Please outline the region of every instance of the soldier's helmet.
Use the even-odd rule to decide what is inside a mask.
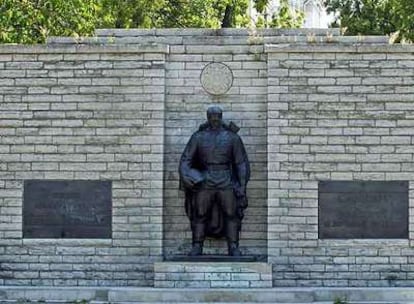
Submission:
[[[222,109],[218,106],[210,106],[207,110],[207,118],[208,118],[213,114],[219,114],[221,118],[222,117],[222,113],[223,113]]]

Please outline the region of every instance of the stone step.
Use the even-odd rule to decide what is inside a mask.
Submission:
[[[171,288],[137,288],[127,287],[123,288],[111,287],[15,287],[1,286],[0,291],[0,303],[23,303],[27,302],[60,303],[89,303],[93,304],[110,303],[124,304],[137,303],[183,303],[187,304],[194,303],[241,303],[246,304],[250,303],[309,304],[326,304],[341,300],[345,303],[354,304],[403,304],[414,303],[414,288],[257,288],[253,289],[247,288],[241,289],[237,288],[231,289],[226,288],[194,289],[185,288],[181,289]]]
[[[143,304],[153,304],[157,303],[162,304],[160,303],[176,304],[180,303],[191,304],[213,304],[211,303],[218,304],[254,304],[252,303],[259,304],[257,303],[264,304],[287,304],[284,302],[259,302],[255,301],[247,302],[229,302],[215,301],[211,301],[205,302],[207,301],[187,302],[171,301],[165,300],[167,301],[153,302],[139,302],[141,301],[116,302],[112,301],[108,302],[100,302],[92,301],[87,304],[108,304],[106,303],[115,304],[132,304],[136,303]],[[346,304],[397,304],[397,302],[346,302]],[[288,303],[291,304],[332,304],[334,301],[327,301],[323,302],[302,302]],[[408,303],[398,302],[398,304],[412,304],[412,302]],[[57,304],[63,302],[53,302]],[[51,302],[46,302],[49,303]]]
[[[346,304],[401,304],[413,304],[414,302],[413,301],[405,302],[399,302],[393,301],[395,302],[385,301],[387,302],[381,301],[366,301],[362,302],[356,301],[347,301],[342,303]],[[240,304],[240,302],[187,302],[184,304],[201,304],[199,303],[206,304]],[[156,302],[110,302],[110,304],[153,304]],[[295,303],[288,303],[291,304],[333,304],[334,300],[332,301],[323,301],[315,302],[299,303],[301,302]],[[278,302],[260,302],[260,304],[284,304],[286,303]],[[109,302],[96,302],[92,301],[87,304],[106,304]],[[243,302],[243,304],[256,304],[259,302]],[[53,304],[62,304],[60,303],[54,302]],[[160,303],[167,303],[165,302],[157,302]],[[52,303],[47,302],[48,304],[52,304]],[[176,303],[174,302],[167,302],[170,303]]]
[[[105,302],[99,301],[73,301],[69,302],[65,301],[52,301],[54,302],[46,301],[37,302],[38,303],[45,304],[129,304],[133,303],[146,304],[164,304],[167,302],[113,302],[103,301]],[[12,304],[37,303],[33,302],[26,301],[26,302],[21,299],[14,301],[0,301],[0,304]],[[202,302],[204,304],[240,304],[240,302]],[[351,304],[401,304],[399,303],[388,303],[383,302],[379,303],[358,303],[352,302]],[[315,302],[311,304],[332,304],[332,302]],[[281,304],[283,303],[271,302],[261,303],[262,304]],[[190,302],[184,304],[199,304],[200,302]],[[255,304],[258,302],[246,302],[242,304]],[[305,304],[303,303],[289,303],[292,304]]]
[[[67,303],[74,304],[153,304],[160,303],[158,304],[167,303],[174,303],[172,302],[119,302],[97,301],[81,301],[83,300],[75,301],[46,301],[41,300],[41,301],[36,303],[49,304],[69,304]],[[349,304],[410,304],[414,303],[413,301],[407,302],[371,302],[373,301],[367,302],[356,302],[350,301],[344,303]],[[7,304],[12,304],[16,303],[20,304],[27,303],[33,303],[33,301],[23,301],[23,298],[18,300],[4,300],[0,301],[0,303]],[[240,304],[240,302],[188,302],[187,304]],[[312,302],[308,304],[333,304],[333,301],[327,301],[323,302]],[[285,304],[278,302],[263,302],[259,304]],[[257,302],[245,302],[242,304],[257,304]],[[307,304],[305,303],[288,303],[291,304]]]

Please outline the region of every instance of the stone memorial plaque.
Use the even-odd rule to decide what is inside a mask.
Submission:
[[[47,180],[26,180],[24,183],[23,206],[23,238],[111,238],[112,206],[112,181],[68,180],[63,181]]]
[[[319,183],[319,239],[365,239],[369,238],[378,239],[404,239],[408,238],[408,182],[404,181],[325,181]]]
[[[214,62],[206,65],[201,74],[200,80],[203,87],[207,92],[213,95],[221,95],[226,93],[231,87],[233,83],[233,74],[230,68],[226,64],[218,63]]]

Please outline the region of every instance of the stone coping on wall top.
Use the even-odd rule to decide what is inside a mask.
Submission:
[[[305,45],[314,44],[339,44],[343,45],[350,44],[352,45],[357,44],[389,44],[389,37],[385,36],[328,36],[330,35],[322,36],[309,35],[307,36],[300,36],[292,35],[290,36],[266,37],[263,38],[264,43],[271,44],[278,43],[284,44],[288,43],[293,44],[307,44]]]
[[[196,35],[217,36],[247,36],[255,34],[266,36],[297,35],[306,35],[310,34],[319,35],[325,35],[329,34],[334,35],[340,35],[340,29],[336,28],[327,29],[321,28],[299,29],[259,29],[237,28],[208,29],[204,28],[174,28],[146,29],[138,28],[136,29],[98,29],[95,31],[95,35],[101,37],[106,36],[123,37],[146,36],[192,36]]]
[[[66,45],[73,44],[103,45],[134,44],[152,44],[179,45],[246,45],[283,44],[290,43],[292,44],[325,43],[349,45],[358,44],[388,44],[390,38],[386,36],[344,36],[322,35],[323,36],[310,35],[306,36],[302,35],[263,36],[259,35],[243,36],[222,36],[200,35],[194,35],[192,36],[110,36],[88,37],[78,39],[63,37],[52,37],[47,40],[47,44],[55,45],[60,44]]]
[[[50,53],[54,54],[65,53],[74,53],[78,54],[87,53],[160,53],[169,54],[169,46],[164,44],[151,43],[145,44],[122,45],[110,44],[82,44],[79,39],[64,37],[58,37],[58,38],[66,41],[70,40],[70,43],[54,44],[21,45],[17,44],[0,44],[0,54],[46,54]]]
[[[306,44],[265,44],[265,52],[268,53],[414,53],[414,44],[366,44],[344,45],[343,44],[319,43],[312,44],[312,43]]]

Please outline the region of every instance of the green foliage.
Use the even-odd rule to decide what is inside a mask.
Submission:
[[[97,0],[99,7],[97,27],[106,28],[138,28],[136,27],[146,28],[157,27],[160,22],[157,12],[167,4],[167,0]]]
[[[70,303],[72,304],[86,304],[90,303],[90,301],[85,299],[80,299],[82,300],[75,300]]]
[[[398,25],[396,26],[398,38],[396,39],[414,42],[414,0],[392,0],[393,6],[395,14],[393,16],[394,22]]]
[[[332,25],[336,27],[341,26],[346,35],[356,35],[360,34],[365,35],[395,35],[397,41],[408,40],[414,41],[414,1],[410,0],[325,0],[328,12],[334,12],[338,17]]]
[[[255,8],[259,14],[255,26],[258,28],[272,27],[273,28],[298,28],[302,26],[304,21],[304,12],[295,9],[289,6],[289,0],[280,0],[280,5],[278,11],[273,14],[270,21],[266,19],[267,15],[266,8],[268,4],[269,0],[255,0]]]
[[[97,28],[166,28],[170,27],[179,28],[189,27],[198,28],[220,28],[227,8],[232,13],[228,16],[231,27],[244,26],[248,25],[248,19],[246,15],[248,0],[98,0],[100,9]]]
[[[94,31],[97,20],[97,10],[98,8],[96,0],[0,0],[0,42],[6,43],[10,42],[25,43],[37,43],[44,42],[47,36],[78,36],[91,34]]]
[[[279,12],[273,15],[272,18],[271,27],[282,28],[300,28],[304,21],[304,13],[290,7],[288,0],[280,0],[280,5]]]
[[[248,22],[245,11],[246,12],[248,4],[248,0],[169,0],[167,4],[158,12],[161,22],[158,27],[181,27],[210,28],[218,28],[222,27],[225,17],[228,23],[227,26],[234,27],[246,26]]]
[[[342,298],[340,297],[336,297],[334,300],[333,304],[348,304],[348,302],[346,298],[347,297]]]
[[[75,37],[92,35],[96,28],[158,28],[169,27],[182,28],[186,27],[205,28],[236,27],[248,27],[251,21],[248,15],[248,8],[249,0],[0,0],[0,43],[42,43],[50,36],[70,36]],[[303,14],[293,10],[289,7],[287,0],[281,0],[281,7],[279,12],[274,16],[270,22],[265,19],[266,8],[270,0],[254,0],[254,5],[260,15],[257,23],[257,27],[278,27],[282,28],[299,27],[303,21]]]
[[[260,13],[264,13],[267,5],[268,5],[268,0],[255,0],[254,6],[256,10]]]

